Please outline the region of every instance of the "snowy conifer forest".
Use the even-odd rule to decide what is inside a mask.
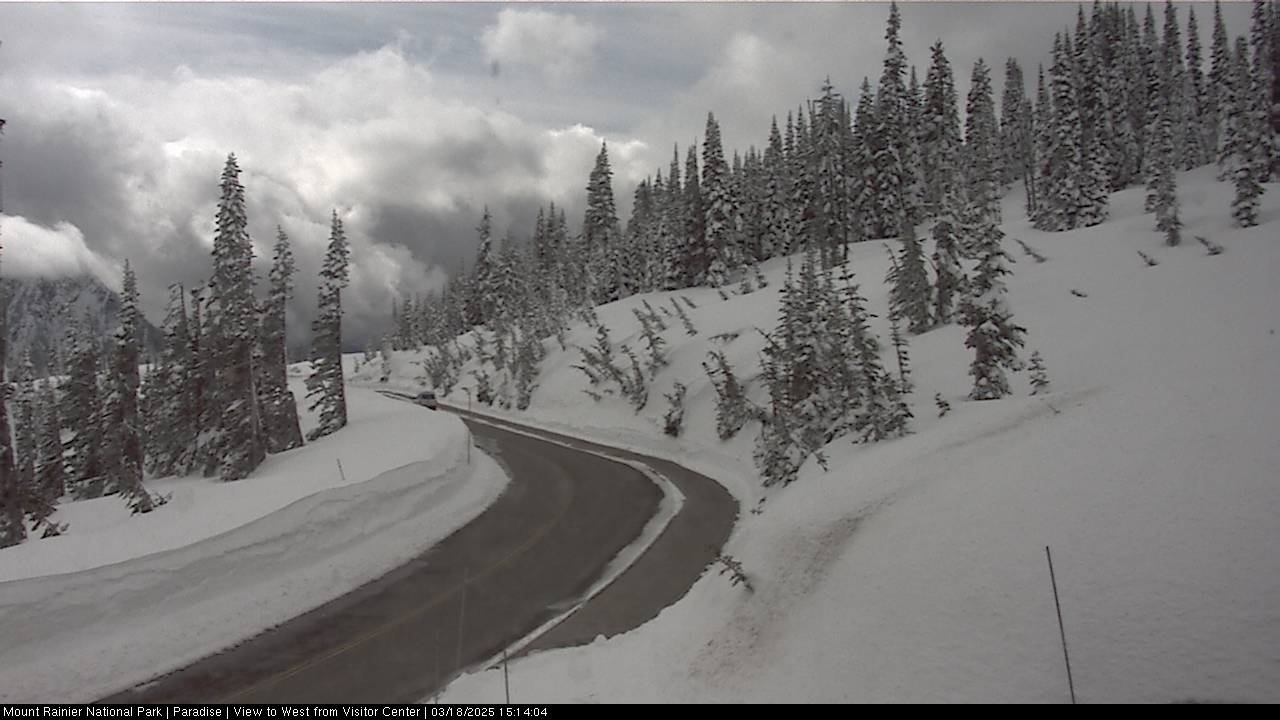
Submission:
[[[723,141],[737,117],[709,107],[700,137],[670,144],[670,161],[634,184],[614,175],[619,145],[602,142],[573,199],[546,200],[504,229],[481,197],[465,259],[439,283],[401,286],[381,325],[359,327],[365,351],[344,353],[344,299],[362,273],[360,215],[335,194],[318,266],[312,322],[296,328],[298,249],[282,210],[269,257],[256,263],[249,213],[253,193],[235,153],[226,156],[207,222],[206,281],[170,284],[158,342],[148,340],[134,260],[121,257],[119,301],[110,324],[68,310],[53,323],[66,337],[33,339],[16,357],[0,338],[0,646],[0,702],[64,696],[87,702],[138,685],[335,599],[425,553],[494,504],[511,481],[501,453],[483,452],[456,416],[512,422],[680,464],[719,483],[739,507],[731,536],[687,594],[635,628],[577,646],[528,653],[505,668],[473,663],[427,700],[498,702],[510,672],[522,702],[1064,702],[1063,652],[1070,637],[1075,702],[1279,701],[1276,540],[1280,540],[1280,398],[1274,382],[1280,248],[1280,1],[1252,0],[1248,32],[1230,35],[1219,3],[1078,5],[1075,24],[1043,39],[1036,68],[990,56],[953,69],[945,31],[919,56],[908,55],[898,4],[884,5],[883,64],[859,69],[860,84],[841,88],[815,67],[812,97],[777,112],[745,148]],[[116,618],[84,609],[117,598],[114,582],[139,607]],[[235,591],[197,598],[207,567]],[[426,390],[449,412],[430,413],[403,402]],[[1046,545],[1052,545],[1063,596],[1048,592]],[[662,513],[677,513],[687,498],[664,489]],[[120,667],[103,668],[102,653],[125,642]],[[664,527],[655,520],[637,542],[653,544]],[[291,348],[305,334],[305,362]]]

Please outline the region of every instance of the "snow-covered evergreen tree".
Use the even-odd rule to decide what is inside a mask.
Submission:
[[[1109,154],[1112,125],[1103,78],[1099,65],[1102,59],[1097,55],[1101,48],[1092,36],[1084,19],[1083,11],[1079,8],[1075,49],[1072,60],[1075,77],[1077,107],[1080,124],[1079,139],[1083,174],[1079,178],[1079,194],[1076,214],[1078,226],[1092,226],[1104,221],[1108,215],[1109,169],[1111,162]]]
[[[135,514],[151,512],[158,502],[143,485],[143,466],[144,462],[141,420],[138,413],[139,363],[140,357],[138,297],[136,277],[126,260],[118,326],[114,340],[114,349],[111,355],[111,371],[103,414],[106,435],[103,454],[104,470],[108,490],[119,493]]]
[[[964,344],[975,352],[969,373],[975,380],[969,398],[976,400],[996,399],[1009,394],[1010,390],[1005,371],[1023,369],[1016,350],[1023,346],[1025,329],[1015,324],[1008,302],[1004,276],[1010,274],[1007,264],[1013,262],[1002,246],[1003,233],[991,217],[976,209],[975,222],[971,225],[973,235],[971,239],[978,261],[960,309],[962,323],[970,328]]]
[[[214,365],[214,381],[207,396],[217,425],[207,443],[210,458],[216,457],[219,477],[225,481],[237,480],[248,476],[265,458],[265,449],[258,403],[254,357],[257,344],[257,309],[253,289],[252,261],[253,247],[248,233],[244,191],[239,179],[240,171],[234,155],[229,155],[223,172],[215,238],[213,244],[213,274],[210,286],[210,301],[205,312],[210,333],[205,346]]]
[[[852,222],[849,181],[851,136],[842,98],[836,93],[828,80],[823,84],[821,96],[812,111],[812,156],[809,163],[812,176],[812,205],[803,231],[809,243],[816,243],[823,266],[831,266],[847,258],[847,243],[860,239]],[[910,172],[909,143],[904,139],[902,164],[907,173],[904,177],[903,197],[908,199],[914,182]],[[909,128],[911,123],[904,98],[902,118]]]
[[[494,289],[492,276],[496,262],[496,253],[492,244],[492,219],[489,208],[485,205],[480,222],[476,229],[478,239],[475,265],[472,271],[470,282],[466,286],[466,317],[469,326],[478,325],[487,321],[493,316]]]
[[[1211,159],[1221,164],[1223,157],[1219,151],[1221,145],[1224,122],[1232,101],[1232,87],[1235,75],[1233,55],[1229,39],[1222,16],[1220,2],[1215,0],[1214,7],[1214,23],[1210,56],[1210,67],[1205,88],[1206,97],[1205,120],[1207,138],[1206,147],[1210,154]]]
[[[668,401],[668,406],[663,419],[665,434],[677,438],[681,433],[683,428],[684,400],[687,389],[685,385],[676,381],[670,394],[664,394],[664,398]]]
[[[1250,83],[1253,115],[1255,152],[1255,169],[1260,183],[1270,181],[1273,170],[1280,170],[1280,149],[1277,145],[1277,125],[1280,121],[1280,108],[1277,103],[1274,73],[1279,60],[1273,52],[1272,43],[1277,34],[1273,26],[1278,22],[1273,0],[1253,0],[1249,44],[1252,51],[1252,61],[1250,69]]]
[[[99,356],[97,346],[78,321],[73,321],[65,347],[69,348],[66,383],[61,386],[62,402],[60,412],[64,425],[72,434],[65,444],[69,469],[69,483],[76,499],[100,497],[104,490],[102,451],[103,433],[100,397],[97,379]]]
[[[931,312],[932,292],[926,268],[926,261],[922,243],[916,236],[913,228],[908,225],[904,229],[897,256],[890,250],[891,263],[885,282],[890,285],[889,302],[892,313],[906,321],[909,332],[918,334],[932,328],[933,320]]]
[[[1156,228],[1164,234],[1167,246],[1175,246],[1180,244],[1180,229],[1182,225],[1179,215],[1176,181],[1176,164],[1180,159],[1175,150],[1174,138],[1175,128],[1174,113],[1166,111],[1158,126],[1159,138],[1155,147],[1158,154],[1155,161],[1153,189],[1154,195],[1153,209],[1156,215]]]
[[[735,211],[730,185],[729,168],[725,161],[718,125],[713,114],[708,113],[703,146],[701,189],[703,196],[704,226],[704,243],[698,265],[705,268],[705,282],[712,287],[721,287],[729,282],[730,275],[741,263],[736,229],[733,223]]]
[[[930,217],[939,214],[945,197],[957,183],[961,142],[958,103],[953,74],[940,39],[931,48],[931,63],[925,79],[921,124],[921,166],[925,184],[923,195],[924,213]]]
[[[1164,11],[1164,25],[1160,57],[1161,84],[1163,89],[1163,104],[1167,109],[1175,144],[1175,169],[1194,167],[1198,158],[1198,143],[1187,145],[1189,126],[1194,126],[1189,112],[1195,109],[1188,104],[1194,99],[1188,97],[1188,80],[1184,60],[1185,54],[1176,10],[1170,0],[1166,0]],[[1156,123],[1163,123],[1164,119],[1157,116]],[[1157,144],[1162,142],[1157,135]]]
[[[1028,369],[1031,386],[1032,386],[1031,395],[1035,395],[1048,392],[1050,383],[1045,365],[1041,353],[1037,350],[1032,353]]]
[[[1049,134],[1044,144],[1047,155],[1040,163],[1041,171],[1047,175],[1043,179],[1044,197],[1039,201],[1034,225],[1040,230],[1059,231],[1078,227],[1078,211],[1082,204],[1080,187],[1083,165],[1080,144],[1080,122],[1069,48],[1060,35],[1055,37],[1053,63],[1050,72],[1052,107],[1050,123],[1041,130]]]
[[[289,239],[282,228],[277,228],[277,237],[274,249],[273,264],[269,274],[270,290],[262,311],[261,328],[261,356],[259,390],[259,399],[262,410],[262,421],[267,453],[277,453],[298,447],[303,444],[295,398],[288,387],[286,347],[287,341],[287,308],[292,292],[292,278],[295,268]]]
[[[1031,106],[1026,94],[1023,72],[1016,59],[1009,57],[1006,62],[1006,71],[1001,103],[1000,138],[1002,185],[1006,186],[1019,181],[1023,182],[1027,198],[1027,207],[1031,208],[1031,194],[1032,172],[1034,165]]]
[[[959,218],[964,211],[960,206],[959,191],[952,191],[945,197],[942,213],[932,232],[935,243],[935,249],[932,259],[936,280],[935,284],[933,316],[936,323],[940,325],[948,324],[952,321],[956,298],[964,292],[965,282],[964,271],[960,263],[960,249],[958,243]]]
[[[1251,71],[1245,39],[1241,37],[1236,40],[1232,101],[1227,115],[1223,149],[1236,191],[1232,206],[1232,215],[1236,224],[1242,227],[1251,227],[1257,224],[1259,200],[1263,190],[1259,180],[1269,159],[1264,148],[1263,136],[1266,131],[1263,125],[1259,99],[1260,88],[1256,87],[1256,75]]]
[[[873,203],[873,237],[888,237],[899,236],[916,212],[910,206],[911,169],[904,163],[909,154],[908,147],[907,88],[905,82],[907,65],[900,38],[901,21],[896,2],[891,4],[885,37],[887,46],[883,70],[875,101],[875,123],[870,135],[871,173],[868,184]]]
[[[966,108],[964,159],[966,188],[972,202],[993,217],[998,223],[1000,217],[999,196],[998,190],[1001,176],[997,126],[989,68],[980,57],[973,68]]]
[[[193,337],[187,311],[185,290],[179,284],[170,288],[171,293],[163,328],[165,339],[160,361],[148,374],[146,390],[149,406],[146,440],[148,448],[146,455],[149,471],[155,476],[184,475],[195,467],[197,440],[200,428],[200,414],[198,392],[197,360],[193,353]]]
[[[55,390],[52,382],[46,382],[42,390],[39,404],[41,409],[38,442],[38,461],[35,479],[36,491],[44,501],[44,507],[52,510],[56,501],[65,494],[65,469],[61,436],[62,426],[58,411],[58,404]],[[54,524],[46,518],[44,536],[59,535],[65,527]]]
[[[737,377],[723,352],[719,350],[714,350],[709,353],[709,361],[703,361],[702,365],[712,383],[717,395],[716,414],[717,435],[722,440],[727,440],[733,437],[753,415],[750,403],[746,396],[745,388]]]
[[[1188,9],[1186,56],[1186,78],[1184,95],[1187,106],[1184,134],[1181,140],[1184,150],[1182,169],[1189,170],[1208,162],[1211,154],[1207,144],[1210,140],[1210,133],[1207,129],[1210,115],[1206,100],[1206,91],[1202,66],[1201,44],[1194,6]]]
[[[593,301],[598,305],[620,298],[620,280],[617,265],[617,251],[621,233],[617,216],[611,180],[612,176],[607,150],[607,144],[603,143],[595,164],[590,174],[587,189],[587,204],[582,229],[583,240],[587,258]]]
[[[18,544],[26,540],[26,527],[24,523],[23,491],[15,464],[8,415],[7,403],[10,390],[5,377],[7,364],[6,359],[8,331],[6,326],[7,308],[7,299],[4,292],[0,292],[0,549]]]
[[[1033,170],[1031,199],[1029,215],[1032,219],[1036,227],[1043,229],[1051,219],[1045,216],[1049,211],[1050,182],[1052,178],[1053,134],[1054,123],[1052,103],[1046,86],[1044,69],[1042,65],[1038,68],[1036,100],[1032,117],[1034,166]]]
[[[326,436],[344,427],[347,423],[344,380],[342,364],[342,316],[341,291],[348,284],[350,250],[341,221],[335,209],[332,214],[330,239],[320,274],[318,313],[312,324],[313,338],[312,372],[306,380],[307,398],[313,400],[310,410],[320,410],[319,423],[306,437],[311,440]]]
[[[37,452],[37,406],[34,365],[29,350],[22,354],[12,386],[11,408],[13,415],[13,448],[15,456],[15,468],[18,485],[29,495],[35,484],[35,471],[38,463]],[[27,507],[27,512],[31,513],[31,508]]]

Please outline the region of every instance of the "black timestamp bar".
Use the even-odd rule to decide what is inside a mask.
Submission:
[[[81,704],[0,704],[0,720],[92,720],[99,719],[202,720],[215,718],[219,720],[358,720],[386,720],[390,719],[427,720],[434,718],[498,718],[512,720],[550,718],[553,705],[422,704],[326,704],[296,703],[292,704],[138,704],[131,705]]]

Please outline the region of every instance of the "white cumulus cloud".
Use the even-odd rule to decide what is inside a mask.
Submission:
[[[4,247],[0,261],[0,272],[6,277],[40,277],[57,278],[90,274],[112,287],[118,287],[120,274],[116,267],[86,246],[84,235],[76,226],[66,222],[60,222],[48,227],[30,221],[22,216],[0,215],[0,243]]]
[[[487,58],[500,67],[504,65],[526,65],[535,67],[552,80],[564,80],[574,76],[590,63],[602,34],[596,27],[571,15],[537,10],[505,9],[499,13],[497,23],[486,28],[482,36],[482,42]]]

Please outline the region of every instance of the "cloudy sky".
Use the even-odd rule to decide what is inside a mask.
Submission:
[[[2,141],[5,275],[93,273],[116,286],[124,258],[138,268],[145,312],[158,321],[170,282],[195,283],[207,277],[219,174],[229,151],[239,157],[260,268],[265,273],[277,224],[291,234],[300,268],[293,318],[299,331],[312,315],[315,282],[333,207],[344,217],[354,250],[352,286],[346,295],[348,337],[358,342],[383,331],[393,296],[436,288],[474,249],[474,227],[484,204],[493,208],[499,234],[527,235],[538,207],[553,199],[580,222],[586,180],[601,141],[608,140],[619,204],[626,210],[634,183],[669,162],[674,142],[683,149],[700,135],[708,110],[717,113],[728,148],[762,143],[772,114],[783,114],[814,95],[826,75],[840,91],[853,96],[863,76],[879,77],[887,3],[647,3],[49,4],[0,4],[0,116],[8,121]],[[963,98],[971,65],[980,55],[1002,75],[1006,56],[1019,57],[1031,82],[1055,31],[1074,24],[1075,4],[921,2],[902,5],[905,49],[923,79],[931,42],[943,39]],[[1229,31],[1247,31],[1248,3],[1223,3]],[[1195,3],[1205,43],[1213,5]]]

